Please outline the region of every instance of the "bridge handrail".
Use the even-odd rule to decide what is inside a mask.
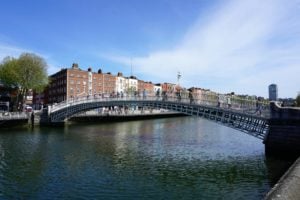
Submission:
[[[277,102],[276,101],[272,101],[270,104],[270,114],[272,119],[283,119],[296,120],[300,120],[300,107],[284,107]]]
[[[161,96],[125,96],[121,97],[117,96],[110,97],[94,96],[75,98],[55,104],[50,106],[51,113],[56,111],[67,107],[85,103],[101,102],[118,101],[147,101],[168,102],[172,103],[177,102],[188,104],[207,106],[219,108],[235,110],[239,112],[243,112],[250,115],[269,117],[270,113],[270,107],[268,101],[260,101],[242,98],[235,96],[229,96],[230,100],[224,101],[220,101],[216,95],[206,95],[196,99],[192,98],[182,98],[175,95],[171,95],[167,96],[159,95]]]
[[[22,112],[0,112],[0,120],[6,120],[21,119],[28,119],[28,113]]]

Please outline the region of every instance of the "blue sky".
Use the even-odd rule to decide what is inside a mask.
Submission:
[[[267,88],[269,84],[276,83],[279,88],[279,97],[295,97],[300,90],[300,0],[156,0],[28,0],[24,1],[14,0],[0,0],[0,59],[9,56],[17,57],[23,52],[31,52],[42,56],[48,64],[48,73],[51,74],[65,67],[70,67],[73,62],[77,62],[82,69],[92,67],[95,71],[100,68],[105,72],[111,72],[115,75],[119,70],[126,76],[130,75],[132,66],[134,75],[143,80],[155,82],[172,82],[176,83],[178,70],[182,75],[180,83],[186,87],[195,86],[209,89],[222,93],[233,92],[268,97]]]

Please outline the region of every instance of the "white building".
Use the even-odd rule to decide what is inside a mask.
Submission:
[[[138,79],[137,81],[136,77],[132,76],[128,77],[126,79],[126,92],[130,94],[131,93],[138,91]]]
[[[123,95],[126,91],[126,82],[127,82],[125,77],[123,77],[122,73],[119,72],[116,78],[116,87],[115,91],[118,93],[123,93]]]
[[[158,94],[160,95],[162,92],[162,88],[161,84],[155,84],[154,87],[154,93],[155,95]]]

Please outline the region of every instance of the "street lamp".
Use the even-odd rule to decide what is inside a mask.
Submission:
[[[179,71],[177,74],[177,86],[175,86],[174,90],[175,88],[175,92],[177,96],[177,97],[179,101],[181,97],[181,93],[180,82],[181,74]]]

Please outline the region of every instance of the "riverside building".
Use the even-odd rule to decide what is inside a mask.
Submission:
[[[92,72],[92,68],[88,68],[88,71],[80,69],[78,63],[73,63],[72,68],[65,68],[50,76],[49,75],[50,83],[42,93],[34,93],[33,104],[47,104],[58,103],[63,101],[76,99],[80,98],[97,97],[105,97],[121,95],[133,95],[138,93],[143,93],[144,89],[148,95],[154,95],[154,84],[140,80],[139,80],[134,76],[126,77],[120,72],[115,76],[109,72],[104,74],[100,68],[97,72]],[[167,88],[172,91],[171,84]]]
[[[271,84],[271,86],[270,84],[268,88],[269,90],[269,100],[272,101],[277,101],[278,97],[278,89],[276,84]]]
[[[74,63],[71,68],[67,68],[63,69],[56,73],[50,76],[50,83],[43,93],[34,95],[34,103],[48,104],[61,102],[63,101],[77,98],[108,94],[115,92],[116,84],[116,77],[109,72],[103,74],[101,69],[95,74],[90,67],[87,72],[79,68],[78,64]]]
[[[160,86],[162,87],[162,92],[169,94],[174,93],[175,92],[176,84],[170,83],[164,83]]]
[[[140,94],[144,93],[144,90],[146,94],[150,96],[153,96],[154,94],[154,84],[151,83],[153,82],[146,82],[142,80],[138,80],[138,90]]]

